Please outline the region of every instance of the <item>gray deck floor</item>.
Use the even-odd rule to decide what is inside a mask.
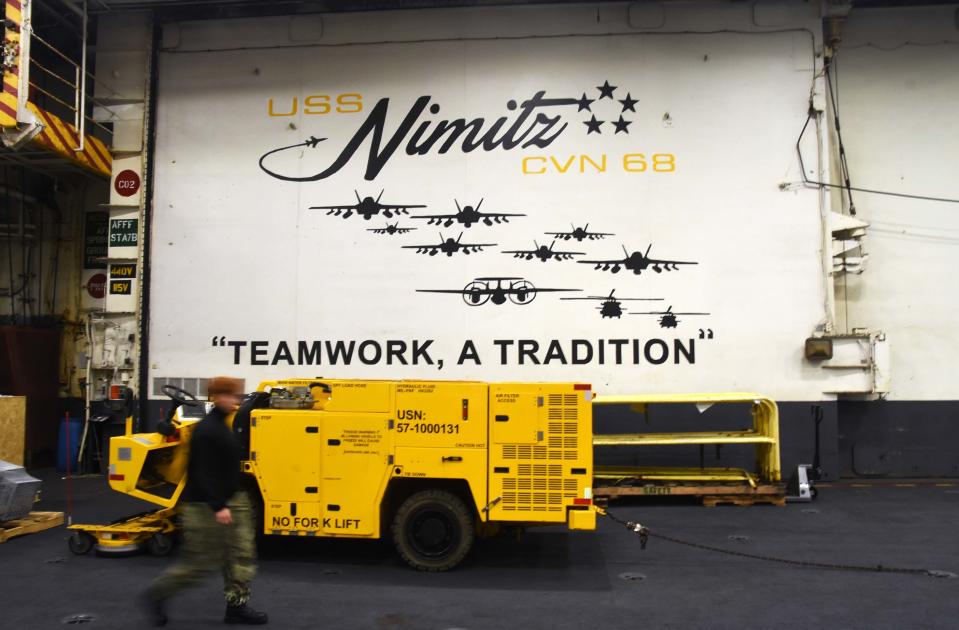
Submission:
[[[596,532],[571,532],[555,528],[528,531],[523,539],[501,538],[482,542],[463,566],[447,574],[421,574],[404,567],[386,544],[362,541],[270,539],[261,546],[261,563],[251,604],[270,613],[273,628],[469,629],[664,628],[959,628],[959,579],[802,568],[728,556],[653,539],[643,552],[635,536],[604,518]],[[917,486],[823,487],[816,503],[773,506],[705,508],[692,503],[648,502],[615,503],[611,509],[621,517],[640,520],[656,531],[679,538],[744,551],[818,561],[932,568],[959,573],[959,486]],[[66,547],[66,530],[60,528],[11,540],[0,546],[0,629],[60,628],[64,617],[85,612],[95,618],[82,628],[136,628],[144,625],[135,597],[171,560],[142,555],[120,558],[72,555]],[[103,522],[142,510],[144,505],[109,490],[103,478],[72,479],[73,522]],[[170,628],[221,628],[223,608],[216,577],[173,601]],[[65,482],[51,471],[40,471],[45,480],[40,510],[65,510]],[[646,579],[629,581],[619,575],[640,572]]]

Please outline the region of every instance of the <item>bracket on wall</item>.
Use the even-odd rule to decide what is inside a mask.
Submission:
[[[824,342],[828,340],[832,347],[831,357],[818,362],[820,368],[835,371],[829,381],[831,389],[823,393],[842,395],[854,395],[883,396],[891,391],[890,354],[889,342],[884,331],[874,331],[863,328],[854,328],[851,334],[824,335],[812,338]]]
[[[831,212],[832,253],[833,259],[832,274],[852,273],[857,275],[863,273],[869,256],[864,250],[863,243],[869,224],[852,216],[839,213]]]

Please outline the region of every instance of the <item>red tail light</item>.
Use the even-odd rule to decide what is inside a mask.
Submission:
[[[592,500],[587,498],[574,498],[573,503],[575,505],[585,505],[587,506],[592,504]]]
[[[114,481],[114,480],[118,481],[122,481],[126,478],[124,474],[110,474],[109,476],[109,480]]]
[[[591,384],[574,384],[574,390],[579,391],[586,391],[591,390]]]

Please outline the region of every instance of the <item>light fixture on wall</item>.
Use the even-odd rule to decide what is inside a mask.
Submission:
[[[44,129],[44,125],[39,122],[32,122],[30,123],[18,123],[17,128],[4,129],[0,134],[0,139],[5,147],[9,148],[15,151],[26,145]]]
[[[833,343],[831,339],[818,337],[810,337],[805,340],[804,354],[806,359],[815,361],[828,360],[833,358]]]

